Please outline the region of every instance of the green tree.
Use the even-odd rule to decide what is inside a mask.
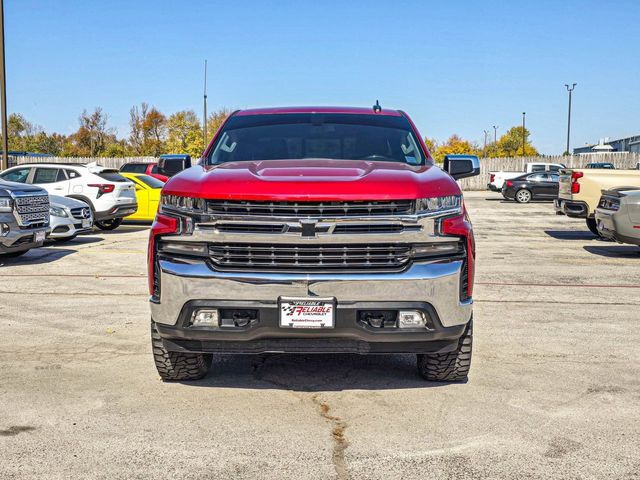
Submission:
[[[203,136],[200,121],[193,110],[185,110],[172,114],[167,121],[167,130],[166,151],[169,153],[185,153],[198,158],[203,152]]]
[[[524,138],[524,156],[537,156],[538,152],[532,144],[528,140],[530,133],[525,127],[523,135],[523,126],[513,126],[497,141],[497,156],[501,157],[518,156],[523,155],[523,136]]]
[[[104,156],[111,143],[118,143],[115,133],[115,129],[108,127],[108,117],[100,107],[96,107],[91,113],[84,109],[79,118],[80,128],[68,137],[62,150],[62,154],[66,156],[86,156],[91,157],[100,156]]]
[[[447,141],[441,144],[436,143],[435,140],[427,139],[428,142],[431,142],[434,148],[429,150],[437,163],[442,163],[446,155],[453,154],[464,154],[481,155],[481,148],[476,144],[467,140],[462,139],[459,135],[453,134]]]
[[[207,133],[208,137],[207,142],[212,138],[220,127],[224,122],[231,114],[232,110],[226,107],[222,107],[222,108],[218,110],[213,112],[208,116],[207,123]]]
[[[142,102],[140,107],[135,106],[130,109],[130,129],[129,144],[133,152],[138,155],[144,155],[157,156],[165,151],[166,147],[165,143],[167,131],[167,117],[154,107],[149,108],[147,102]]]

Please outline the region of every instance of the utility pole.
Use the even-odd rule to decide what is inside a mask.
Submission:
[[[484,136],[484,143],[483,152],[483,156],[486,157],[487,138],[487,137],[489,133],[487,130],[483,130]]]
[[[497,128],[499,127],[494,125],[493,127],[494,131],[494,144],[497,144]]]
[[[570,153],[570,134],[571,114],[572,96],[572,92],[577,84],[578,83],[573,83],[571,87],[566,83],[565,86],[567,90],[569,95],[568,114],[567,138],[566,149],[566,154],[569,155]]]
[[[0,0],[0,83],[1,125],[3,145],[2,147],[3,151],[0,163],[0,171],[4,170],[8,168],[8,136],[7,115],[6,92],[6,80],[5,57],[4,26],[4,15],[3,0]]]
[[[203,150],[206,149],[207,145],[208,138],[207,133],[207,61],[205,58],[204,71],[204,105],[203,128]]]
[[[523,143],[522,150],[522,155],[524,158],[525,154],[526,136],[525,123],[525,118],[526,112],[522,112],[523,117],[522,124],[522,139]]]

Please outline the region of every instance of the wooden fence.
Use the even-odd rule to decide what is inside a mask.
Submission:
[[[9,156],[9,167],[13,166],[25,164],[43,163],[78,164],[84,164],[94,162],[102,166],[109,168],[119,169],[123,164],[131,162],[140,162],[149,163],[156,162],[158,158],[152,157],[50,157],[46,156],[38,157],[16,156]]]
[[[569,167],[580,168],[591,162],[611,162],[619,169],[625,169],[636,168],[640,159],[640,153],[604,153],[595,155],[550,156],[546,157],[518,157],[496,158],[484,158],[480,159],[481,171],[479,176],[463,179],[459,182],[463,190],[484,190],[489,180],[489,172],[496,171],[524,171],[526,163],[535,162],[561,163]],[[71,163],[82,164],[94,162],[106,167],[118,169],[124,164],[130,162],[141,162],[148,163],[158,161],[153,157],[26,157],[17,156],[9,158],[9,165],[13,166],[28,163]]]

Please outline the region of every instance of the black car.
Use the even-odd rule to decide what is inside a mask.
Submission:
[[[615,167],[613,163],[607,162],[596,162],[592,163],[588,163],[585,168],[594,169],[615,169]]]
[[[512,179],[506,180],[502,188],[502,194],[505,199],[514,200],[520,203],[527,203],[533,200],[551,200],[558,197],[559,183],[559,175],[556,173],[528,173]]]

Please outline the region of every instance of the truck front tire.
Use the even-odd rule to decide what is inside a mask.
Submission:
[[[471,319],[468,324],[463,335],[459,339],[457,347],[454,351],[445,353],[429,354],[417,354],[417,365],[420,375],[425,379],[430,381],[449,382],[460,382],[466,380],[471,365],[472,349],[473,319]]]
[[[180,381],[197,380],[206,376],[210,368],[212,361],[212,355],[196,353],[172,352],[166,350],[163,344],[160,336],[155,327],[154,322],[151,322],[151,338],[153,354],[155,365],[162,380],[167,381]]]

